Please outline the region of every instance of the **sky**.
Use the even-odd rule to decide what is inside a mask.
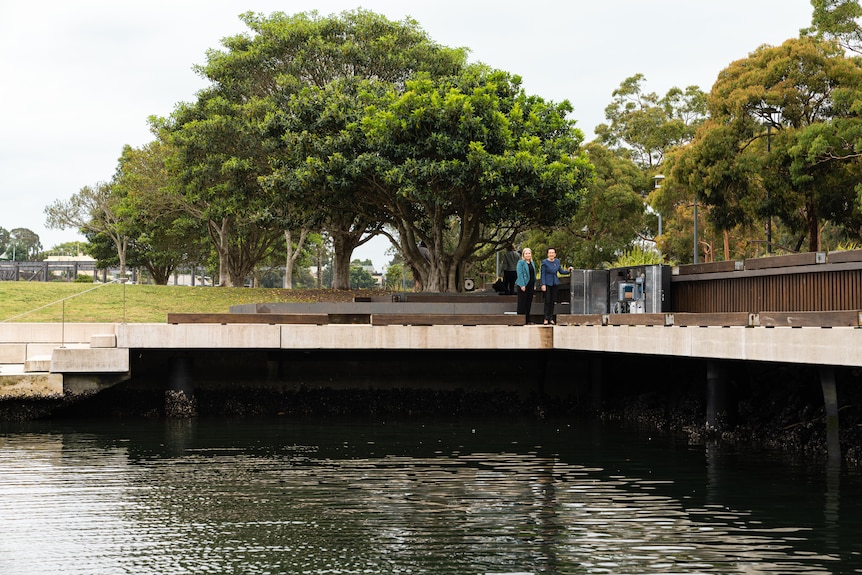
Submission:
[[[810,24],[812,8],[809,0],[589,0],[522,1],[496,0],[122,0],[0,0],[0,228],[27,228],[38,234],[45,250],[64,242],[84,239],[74,230],[46,229],[44,208],[58,200],[67,200],[85,186],[112,179],[123,146],[141,147],[153,139],[146,120],[151,116],[168,116],[179,102],[194,102],[196,92],[208,84],[192,70],[194,65],[206,63],[206,51],[221,48],[221,39],[248,31],[237,16],[248,11],[264,14],[317,11],[324,16],[362,7],[395,20],[412,18],[439,44],[470,49],[470,59],[522,76],[525,91],[553,101],[570,100],[574,110],[571,116],[590,142],[595,126],[605,121],[604,110],[622,81],[638,73],[645,75],[645,90],[663,95],[669,88],[695,85],[708,92],[721,70],[764,44],[779,45]],[[387,240],[379,239],[354,251],[354,258],[370,258],[379,271],[390,259]]]

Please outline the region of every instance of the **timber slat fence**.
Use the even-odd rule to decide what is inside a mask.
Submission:
[[[557,315],[557,325],[646,326],[709,327],[835,327],[862,327],[862,310],[841,311],[812,312],[710,313],[681,313],[589,315],[563,314]]]
[[[671,305],[674,312],[711,313],[745,312],[749,313],[851,310],[862,308],[862,250],[805,253],[743,260],[677,266],[671,278]]]

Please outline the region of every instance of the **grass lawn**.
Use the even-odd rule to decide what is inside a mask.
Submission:
[[[174,286],[103,284],[94,284],[63,282],[28,282],[0,281],[0,322],[96,322],[165,323],[168,312],[227,313],[232,305],[255,303],[294,302],[333,302],[352,301],[356,294],[369,295],[379,293],[372,290],[352,291],[320,290],[293,290],[262,288],[226,288]]]

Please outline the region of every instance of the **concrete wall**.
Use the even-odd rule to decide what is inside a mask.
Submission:
[[[773,328],[719,327],[607,326],[562,326],[554,329],[554,348],[583,351],[624,353],[804,364],[847,366],[862,366],[862,329],[849,327],[820,328],[810,327],[777,327]]]

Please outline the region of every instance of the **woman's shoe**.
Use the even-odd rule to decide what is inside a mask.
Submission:
[[[549,322],[546,318],[543,323],[543,325],[548,325],[549,323]]]

